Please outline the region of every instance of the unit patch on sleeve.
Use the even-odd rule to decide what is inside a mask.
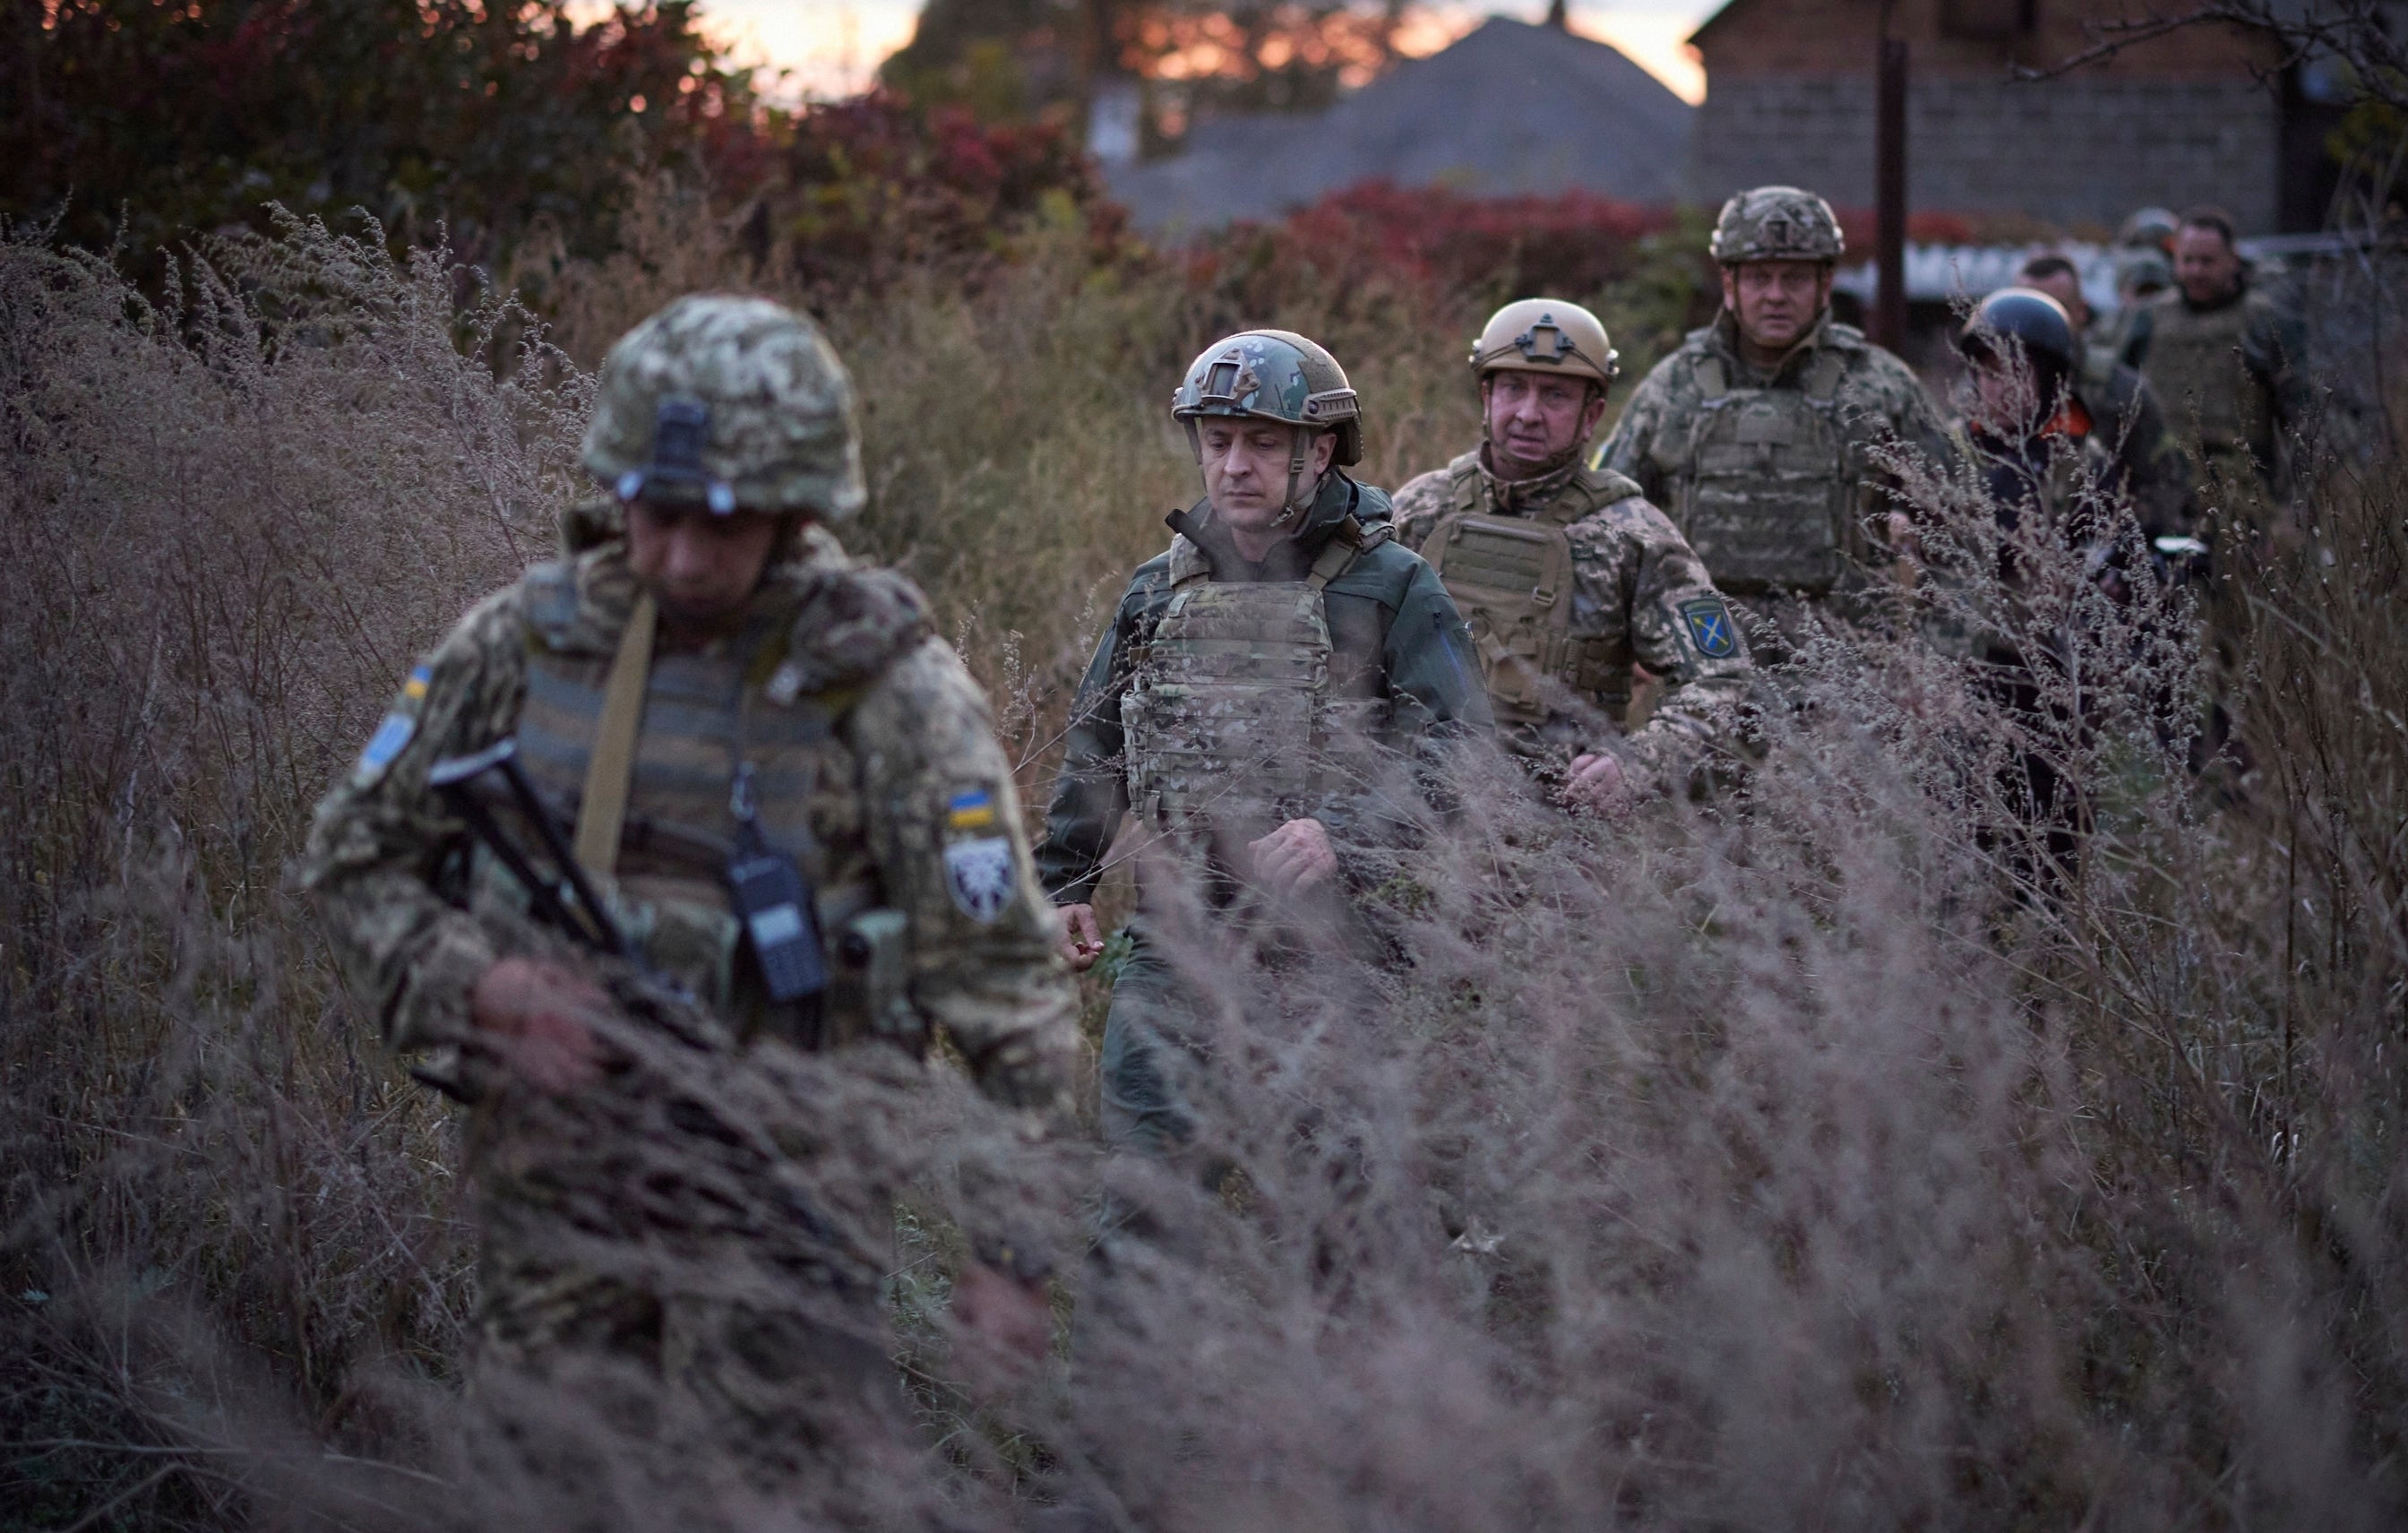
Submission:
[[[1714,659],[1728,657],[1737,651],[1739,643],[1737,627],[1727,606],[1719,595],[1695,598],[1682,603],[1678,609],[1697,651],[1705,657]]]
[[[1014,893],[1015,872],[1010,843],[999,836],[952,842],[945,847],[943,858],[948,890],[957,908],[973,920],[985,924],[996,920]]]
[[[373,786],[413,738],[418,724],[414,708],[425,698],[432,672],[423,664],[411,670],[394,709],[386,714],[364,749],[351,779],[360,789]]]

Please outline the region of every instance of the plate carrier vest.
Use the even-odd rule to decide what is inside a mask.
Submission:
[[[2270,456],[2275,441],[2271,391],[2243,364],[2239,354],[2247,332],[2251,306],[2245,298],[2207,313],[2195,311],[2179,300],[2144,308],[2137,320],[2148,327],[2134,342],[2145,372],[2178,438],[2196,439],[2204,457]]]
[[[1382,698],[1344,699],[1332,696],[1332,642],[1323,591],[1363,552],[1392,535],[1385,523],[1368,527],[1350,515],[1334,533],[1303,581],[1211,581],[1208,559],[1182,537],[1172,543],[1172,590],[1157,622],[1137,651],[1121,701],[1128,801],[1142,824],[1191,842],[1202,837],[1226,844],[1256,838],[1288,819],[1310,814],[1332,776],[1333,753],[1354,731],[1376,729],[1385,710]]]
[[[1573,557],[1568,528],[1595,510],[1642,493],[1635,482],[1612,471],[1586,468],[1574,473],[1554,496],[1529,515],[1490,514],[1476,451],[1456,459],[1448,468],[1449,505],[1423,543],[1421,552],[1467,621],[1498,723],[1505,726],[1542,724],[1550,718],[1546,683],[1552,680],[1620,722],[1630,699],[1630,667],[1627,645],[1603,638],[1573,637]]]
[[[882,908],[852,752],[834,728],[856,693],[841,691],[775,705],[763,689],[788,652],[788,618],[758,621],[715,652],[657,652],[649,669],[616,869],[602,889],[623,928],[645,957],[743,1031],[783,1024],[739,953],[743,927],[731,910],[724,876],[738,838],[729,800],[738,749],[752,767],[756,811],[765,839],[796,862],[813,891],[830,976],[814,1035],[799,1041],[830,1045],[884,1036],[916,1051],[923,1025],[904,993],[903,917]],[[580,596],[571,565],[539,565],[525,577],[526,685],[516,730],[519,759],[546,802],[573,821],[582,795],[616,648],[579,635]],[[479,852],[480,892],[522,905],[524,895]]]
[[[1837,417],[1837,397],[1848,365],[1842,350],[1825,344],[1808,363],[1799,388],[1733,387],[1724,357],[1708,351],[1693,362],[1700,406],[1693,419],[1670,514],[1719,589],[1743,595],[1777,587],[1816,596],[1829,592],[1842,579],[1855,494],[1848,445]]]

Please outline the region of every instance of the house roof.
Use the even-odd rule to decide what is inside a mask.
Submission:
[[[1708,33],[1733,12],[1742,10],[1751,4],[1753,0],[1725,0],[1724,4],[1702,21],[1687,38],[1687,45],[1694,47],[1701,46]]]
[[[1176,156],[1108,171],[1109,186],[1142,226],[1159,230],[1212,227],[1239,218],[1270,218],[1340,188],[1375,179],[1411,186],[1441,183],[1476,194],[1551,193],[1575,190],[1641,202],[1670,202],[1681,195],[1693,108],[1619,51],[1602,43],[1547,27],[1495,17],[1442,52],[1407,63],[1319,115],[1250,114],[1200,122]]]

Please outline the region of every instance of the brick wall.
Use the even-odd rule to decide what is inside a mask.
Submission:
[[[2019,212],[2057,222],[2114,225],[2137,206],[2215,202],[2231,209],[2245,235],[2271,232],[2276,225],[2281,117],[2272,94],[2249,80],[2147,79],[2087,74],[2034,84],[1960,79],[1917,79],[1910,90],[1908,169],[1910,207],[1927,210]],[[1870,78],[1713,76],[1697,124],[1693,182],[1698,200],[1713,206],[1740,187],[1770,183],[1805,185],[1842,207],[1869,207],[1873,201],[1873,87]]]
[[[1870,70],[1883,0],[1737,0],[1713,15],[1695,36],[1710,81],[1756,75],[1837,76]],[[1978,39],[1951,34],[1943,22],[1942,0],[1895,0],[1890,35],[1910,41],[1916,70],[1931,77],[2003,79],[2012,66],[2047,67],[2084,51],[2100,39],[2100,23],[2185,12],[2192,7],[2161,0],[2034,0],[2034,28],[2018,36]],[[2182,29],[2086,67],[2086,77],[2234,79],[2279,63],[2281,50],[2268,39],[2229,28],[2202,26]]]

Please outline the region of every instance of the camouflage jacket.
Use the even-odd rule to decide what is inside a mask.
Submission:
[[[1263,566],[1247,565],[1211,523],[1208,506],[1200,505],[1177,520],[1198,536],[1177,535],[1169,551],[1139,566],[1097,645],[1077,695],[1046,830],[1035,856],[1041,881],[1058,904],[1088,902],[1102,871],[1102,859],[1130,809],[1127,748],[1123,704],[1140,658],[1172,601],[1175,572],[1203,563],[1212,582],[1300,581],[1348,516],[1375,524],[1389,512],[1385,494],[1332,472],[1296,537],[1274,548]],[[1409,755],[1426,743],[1491,729],[1493,722],[1463,621],[1427,565],[1391,539],[1366,546],[1323,593],[1335,686],[1380,701],[1386,715],[1380,743]],[[1365,795],[1338,791],[1310,809],[1339,838],[1381,836],[1383,807]]]
[[[1412,480],[1398,493],[1394,506],[1398,539],[1418,552],[1455,503],[1458,479],[1476,474],[1485,515],[1539,517],[1551,503],[1580,496],[1605,503],[1569,523],[1573,579],[1570,625],[1573,638],[1598,641],[1626,687],[1633,662],[1662,681],[1665,689],[1642,727],[1624,738],[1623,749],[1670,791],[1682,788],[1709,753],[1734,746],[1739,706],[1749,691],[1750,666],[1743,638],[1704,566],[1667,518],[1623,477],[1573,464],[1534,480],[1502,481],[1487,469],[1484,448]]]
[[[1699,428],[1707,401],[1704,375],[1716,372],[1731,390],[1804,391],[1823,368],[1836,365],[1828,412],[1842,437],[1829,459],[1839,498],[1849,508],[1853,525],[1842,530],[1841,552],[1859,561],[1870,552],[1862,538],[1863,518],[1889,508],[1867,489],[1882,478],[1868,454],[1875,444],[1893,438],[1943,464],[1950,450],[1945,424],[1915,376],[1900,359],[1870,342],[1856,329],[1827,317],[1768,375],[1744,362],[1733,316],[1727,310],[1656,365],[1630,394],[1596,466],[1628,476],[1700,548],[1707,543],[1691,531]],[[1745,590],[1715,558],[1709,558],[1709,570],[1726,591]]]
[[[1046,1110],[1066,1100],[1076,1048],[1074,991],[1054,950],[1054,924],[1033,879],[1010,769],[994,737],[987,701],[950,649],[931,635],[924,599],[901,576],[852,562],[826,532],[810,529],[793,558],[770,570],[746,631],[769,636],[762,652],[745,652],[735,708],[745,717],[824,709],[810,735],[822,751],[802,798],[779,809],[809,850],[797,857],[825,903],[835,886],[904,917],[899,985],[910,1009],[949,1031],[991,1096]],[[539,623],[564,623],[588,654],[614,650],[637,595],[621,540],[591,535],[607,518],[584,509],[567,520],[574,554],[483,600],[413,672],[359,766],[319,805],[300,877],[318,898],[350,981],[373,1008],[391,1044],[403,1051],[452,1049],[469,1036],[468,996],[485,969],[525,941],[525,927],[462,885],[466,829],[427,785],[428,766],[528,729]],[[967,802],[998,879],[991,898],[964,899],[947,852],[964,837]],[[655,722],[695,713],[693,698],[663,695],[657,658],[638,749],[651,752]],[[683,828],[732,841],[734,821],[721,789],[704,787],[725,824]],[[734,769],[724,754],[704,767],[724,785]]]

